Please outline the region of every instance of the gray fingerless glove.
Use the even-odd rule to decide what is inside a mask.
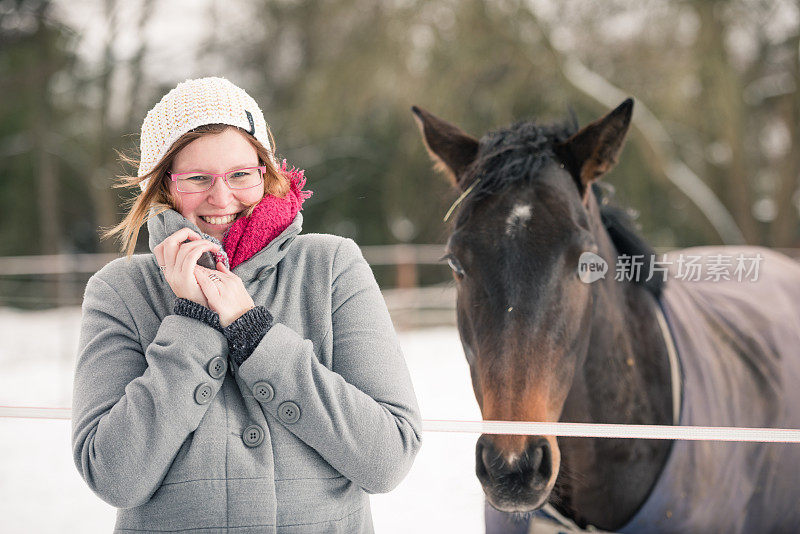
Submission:
[[[257,305],[222,330],[228,342],[230,359],[239,367],[243,364],[273,325],[273,317],[265,307]]]
[[[222,331],[222,328],[217,313],[202,305],[190,300],[182,298],[177,298],[173,306],[173,313],[179,315],[196,319],[203,322],[216,329]]]

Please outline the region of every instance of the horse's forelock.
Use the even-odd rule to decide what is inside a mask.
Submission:
[[[464,218],[469,216],[471,205],[484,196],[498,193],[514,184],[531,182],[549,162],[556,158],[552,146],[567,139],[577,131],[577,122],[574,117],[561,123],[539,124],[533,121],[518,122],[509,127],[490,131],[481,139],[477,159],[470,167],[466,182],[470,184],[479,180],[459,213],[459,219],[462,223]]]

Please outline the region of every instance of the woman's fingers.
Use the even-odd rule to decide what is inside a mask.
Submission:
[[[194,270],[194,276],[199,286],[209,303],[209,307],[213,309],[217,306],[221,294],[219,284],[213,280],[209,275],[211,271],[201,266],[196,266]]]
[[[160,265],[167,265],[170,271],[176,262],[176,258],[183,242],[187,240],[193,241],[202,240],[201,236],[189,228],[182,228],[169,236],[162,242],[163,254],[164,263]]]
[[[178,270],[185,273],[191,273],[194,267],[202,254],[207,251],[215,251],[219,249],[219,246],[209,241],[203,240],[196,241],[182,244],[177,254],[175,261],[175,265]]]
[[[154,247],[153,252],[158,263],[165,275],[167,271],[171,272],[176,269],[181,270],[181,265],[185,256],[191,249],[184,250],[183,254],[180,258],[178,257],[186,244],[193,244],[202,241],[211,244],[210,250],[214,250],[213,244],[205,240],[196,232],[189,228],[182,228],[169,236],[160,243]]]
[[[200,265],[196,265],[194,269],[196,274],[200,275],[201,274],[210,279],[211,279],[211,275],[215,275],[219,277],[219,278],[223,278],[220,272],[212,269],[210,269]]]
[[[228,281],[236,280],[240,280],[239,276],[234,273],[221,261],[217,259],[216,266],[217,270],[216,271],[219,275],[219,276]]]
[[[210,308],[219,315],[220,324],[224,327],[230,324],[254,307],[254,303],[243,282],[238,276],[225,267],[222,262],[217,262],[217,271],[203,268],[198,268],[197,272],[207,276],[213,276],[219,280],[208,279],[215,285],[219,295],[208,296]]]
[[[161,243],[153,248],[153,252],[156,259],[157,263],[160,266],[165,266],[164,259],[163,247]]]
[[[174,259],[174,267],[177,273],[183,270],[186,259],[189,255],[199,247],[203,247],[203,242],[200,240],[190,242],[185,242],[180,244],[176,252]]]

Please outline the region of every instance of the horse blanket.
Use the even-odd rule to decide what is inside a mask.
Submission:
[[[800,264],[767,249],[748,247],[706,247],[679,251],[669,256],[668,278],[660,302],[671,331],[679,357],[682,383],[681,425],[800,428]],[[710,533],[797,532],[800,527],[800,444],[784,444],[696,441],[675,441],[662,474],[641,509],[620,532]],[[716,263],[719,274],[720,256],[735,258],[741,254],[752,259],[761,254],[756,280],[736,276],[708,278],[708,268]],[[679,280],[679,255],[700,256],[706,269],[698,281]]]

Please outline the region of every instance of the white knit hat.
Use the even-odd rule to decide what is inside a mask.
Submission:
[[[208,77],[183,82],[166,94],[147,114],[142,124],[140,144],[140,163],[137,177],[142,177],[154,169],[174,143],[183,135],[199,126],[218,123],[239,127],[253,135],[266,149],[272,153],[266,122],[262,112],[254,99],[243,90],[226,79],[217,77]],[[148,179],[139,183],[142,190],[146,188]]]

